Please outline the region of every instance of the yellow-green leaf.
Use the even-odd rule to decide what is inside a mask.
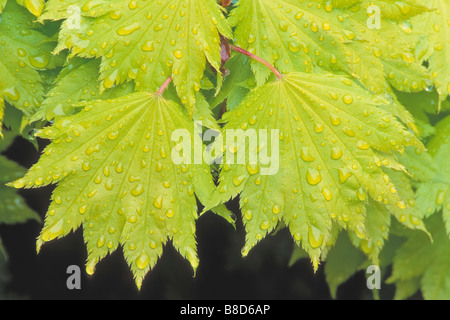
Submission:
[[[182,101],[188,108],[192,117],[195,101],[195,94],[199,89],[207,61],[217,70],[220,70],[220,34],[231,39],[231,30],[224,17],[221,7],[213,0],[177,0],[159,1],[155,0],[129,1],[114,1],[111,5],[101,2],[95,2],[83,0],[66,2],[62,7],[59,0],[49,1],[47,14],[44,14],[43,19],[60,19],[68,16],[67,10],[71,6],[78,6],[83,14],[79,28],[73,28],[70,18],[64,22],[60,33],[58,51],[67,48],[75,55],[86,57],[102,57],[101,78],[104,88],[110,88],[116,84],[134,79],[138,90],[154,92],[172,74],[178,94]],[[60,6],[60,13],[53,11],[54,6]]]
[[[393,72],[392,67],[401,68],[403,73],[413,72],[418,79],[402,85],[409,90],[425,89],[426,71],[414,58],[412,47],[417,40],[417,35],[404,28],[398,22],[382,18],[382,26],[378,29],[369,28],[367,9],[374,1],[364,0],[358,4],[347,9],[333,8],[333,4],[329,2],[322,4],[318,1],[276,0],[272,1],[256,0],[240,0],[237,8],[233,10],[229,19],[232,26],[236,26],[235,35],[237,44],[276,66],[281,72],[296,71],[309,71],[325,69],[335,71],[342,71],[354,77],[364,84],[369,91],[383,94],[388,87],[386,78]],[[263,84],[269,76],[269,71],[260,64],[253,63],[252,67],[259,85]],[[426,7],[419,6],[416,13],[428,11]],[[385,62],[391,68],[387,73],[384,67]],[[402,20],[408,19],[409,15],[403,15]]]
[[[37,71],[48,67],[51,61],[51,52],[53,48],[53,44],[41,33],[33,29],[33,24],[29,13],[23,8],[19,6],[13,1],[9,1],[5,9],[1,15],[0,30],[0,56],[2,57],[0,61],[0,98],[2,98],[22,111],[26,116],[30,116],[35,112],[41,101],[44,93],[41,76]]]
[[[409,288],[401,288],[401,293],[397,296],[404,298],[414,293],[414,289],[418,289],[417,282],[417,278],[420,282],[420,288],[425,299],[432,300],[446,300],[450,299],[450,241],[441,222],[441,217],[436,214],[427,221],[427,226],[433,236],[433,242],[423,233],[413,233],[401,248],[396,252],[393,263],[393,272],[388,281],[392,283],[398,283],[402,286],[409,282]]]
[[[179,128],[194,137],[194,125],[181,106],[158,95],[147,93],[136,93],[117,99],[86,103],[84,110],[71,117],[57,120],[53,126],[43,129],[39,135],[44,138],[51,138],[52,142],[45,150],[40,160],[25,176],[14,183],[15,187],[38,187],[52,183],[57,183],[42,231],[38,239],[38,250],[44,242],[65,236],[82,225],[88,252],[87,273],[93,273],[95,266],[101,259],[121,246],[139,287],[146,274],[156,263],[169,239],[182,256],[187,258],[195,270],[198,264],[195,235],[197,212],[195,192],[199,191],[199,198],[204,200],[205,189],[213,185],[209,166],[205,164],[174,163],[172,153],[179,142],[172,139],[172,133]],[[201,179],[210,179],[208,183],[197,183]]]
[[[105,91],[102,94],[98,84],[100,61],[96,59],[73,58],[62,70],[59,74],[52,89],[47,94],[45,99],[39,109],[32,117],[32,121],[41,120],[51,120],[56,116],[67,116],[72,114],[77,108],[77,104],[84,101],[99,99],[109,99],[122,96],[134,91],[134,86],[132,82],[120,85]]]
[[[450,56],[448,53],[450,50],[450,2],[446,0],[435,0],[423,1],[428,7],[436,9],[429,13],[412,18],[414,27],[421,31],[425,32],[422,44],[416,51],[416,55],[423,59],[428,60],[433,79],[439,93],[441,102],[450,94]]]
[[[412,145],[421,146],[420,142],[399,123],[393,115],[380,108],[381,103],[348,78],[333,75],[290,73],[275,81],[254,89],[236,109],[224,115],[226,150],[217,196],[223,202],[240,194],[240,203],[247,234],[243,255],[247,254],[250,249],[282,221],[288,226],[295,241],[306,250],[317,268],[322,252],[331,238],[332,221],[353,232],[362,239],[368,239],[365,224],[365,207],[369,196],[377,202],[405,209],[407,205],[399,195],[388,175],[381,170],[382,165],[389,166],[389,162],[380,159],[379,152],[403,151],[405,146]],[[242,130],[244,135],[255,129],[256,135],[233,142],[235,132],[229,132],[228,129]],[[244,155],[244,161],[233,160],[239,154]],[[262,160],[262,155],[271,155],[268,161]],[[257,161],[250,160],[250,154],[256,155]],[[264,131],[268,139],[257,135]]]

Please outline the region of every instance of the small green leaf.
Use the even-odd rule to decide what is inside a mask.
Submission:
[[[5,186],[6,183],[19,178],[27,171],[14,162],[0,155],[0,197],[1,201],[0,206],[0,223],[11,224],[21,223],[31,219],[40,220],[39,216],[34,211],[29,208],[22,197],[12,188]]]
[[[333,298],[336,298],[338,287],[345,282],[355,273],[360,270],[362,270],[364,265],[367,260],[363,253],[353,246],[345,233],[341,233],[334,248],[331,249],[327,257],[327,260],[325,266],[325,273],[327,282],[330,288],[331,294]]]
[[[423,60],[427,60],[441,101],[444,101],[450,93],[450,56],[448,53],[450,49],[450,26],[448,22],[448,18],[450,11],[450,3],[446,0],[432,0],[426,1],[420,0],[434,10],[430,13],[414,17],[412,21],[413,26],[424,33],[422,41],[416,50],[416,55]]]
[[[435,127],[437,133],[429,142],[427,146],[429,152],[414,151],[414,149],[408,150],[402,158],[402,161],[411,173],[416,187],[416,206],[421,211],[423,216],[430,216],[439,210],[443,210],[443,216],[447,232],[450,236],[450,170],[447,164],[450,156],[450,117],[446,117],[438,123]]]
[[[0,63],[0,110],[5,100],[19,109],[27,116],[31,116],[36,110],[42,100],[44,92],[42,83],[42,79],[38,71],[48,67],[52,59],[51,52],[54,47],[43,34],[35,30],[29,13],[23,8],[19,6],[13,1],[9,1],[1,16],[0,31],[0,54],[1,58]]]
[[[448,300],[450,297],[450,241],[442,224],[440,215],[436,214],[428,220],[427,227],[433,235],[433,240],[432,244],[424,233],[413,233],[402,247],[397,252],[394,259],[392,276],[387,280],[392,283],[400,283],[400,293],[396,296],[403,298],[407,295],[414,294],[413,289],[417,288],[416,283],[417,279],[420,279],[420,285],[424,298],[428,300]],[[406,282],[409,288],[404,288]]]

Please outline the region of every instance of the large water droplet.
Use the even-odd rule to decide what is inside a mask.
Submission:
[[[242,176],[237,176],[233,178],[233,184],[237,187],[241,185],[242,183],[246,178],[246,176],[244,175],[240,175]]]
[[[339,182],[342,184],[346,182],[349,177],[350,179],[351,174],[348,170],[347,168],[342,168],[338,169]]]
[[[445,190],[442,190],[438,191],[438,192],[436,196],[436,203],[437,205],[441,205],[445,202],[446,198],[446,192]]]
[[[253,212],[250,210],[246,210],[244,214],[245,219],[249,221],[250,220],[253,218]]]
[[[34,56],[30,56],[29,59],[30,64],[34,67],[38,69],[42,69],[46,68],[50,61],[50,57],[48,54],[44,53],[44,54]]]
[[[142,253],[136,260],[136,266],[141,270],[142,270],[148,267],[150,260],[149,256],[145,253]]]
[[[322,177],[320,173],[314,168],[311,168],[307,170],[306,179],[307,177],[307,182],[311,185],[315,185],[319,184],[322,180]]]
[[[332,114],[331,112],[330,117],[332,124],[336,126],[340,124],[341,122],[341,118],[337,115],[333,113]]]
[[[170,218],[174,216],[175,215],[175,211],[173,209],[169,208],[166,212],[166,216]]]
[[[155,47],[154,46],[154,41],[149,41],[151,40],[147,41],[141,48],[142,48],[142,51],[149,52],[150,52],[154,51]]]
[[[357,191],[357,193],[356,191],[359,200],[361,201],[365,201],[367,198],[367,194],[363,187],[360,187]]]
[[[100,237],[97,242],[97,247],[100,248],[104,246],[106,242],[106,240],[104,236],[103,235],[101,236]]]
[[[301,152],[301,158],[306,162],[313,162],[315,159],[313,155],[311,153],[309,148],[307,147],[302,147]]]
[[[140,184],[131,190],[131,194],[136,197],[140,195],[144,192],[144,188],[142,184]]]
[[[272,208],[273,215],[274,214],[279,214],[281,211],[281,206],[279,205],[274,205]]]
[[[288,29],[288,23],[287,25],[286,21],[282,20],[283,21],[280,21],[279,25],[279,29],[284,32],[286,32]]]
[[[258,173],[260,169],[258,165],[259,164],[252,164],[248,163],[247,166],[247,170],[250,175],[253,175]]]
[[[311,227],[311,225],[308,229],[308,241],[311,247],[311,248],[315,249],[320,247],[323,244],[324,236],[321,232],[314,227]]]
[[[324,187],[322,190],[322,194],[327,201],[331,201],[332,199],[332,194],[331,190],[327,187]]]
[[[334,160],[338,160],[343,157],[343,152],[340,147],[333,147],[331,150],[331,158]]]
[[[350,94],[346,94],[345,96],[344,94],[343,101],[344,103],[349,105],[350,104],[353,102],[353,98]]]
[[[14,87],[12,87],[4,90],[3,92],[6,98],[7,98],[15,102],[19,100],[20,98],[20,94],[18,90]]]
[[[176,50],[174,51],[174,55],[177,59],[181,59],[183,56],[183,51],[181,50]]]
[[[260,227],[262,230],[266,230],[270,228],[270,222],[267,220],[263,221],[260,225]]]
[[[140,24],[139,22],[135,22],[127,26],[121,28],[117,30],[117,34],[121,36],[124,36],[129,35],[134,32],[140,29]]]
[[[288,46],[290,50],[291,51],[295,53],[296,52],[300,51],[301,47],[297,42],[293,41],[292,41],[290,42],[289,42]]]
[[[161,209],[162,207],[163,202],[163,198],[162,195],[160,195],[155,198],[153,203],[156,208]]]

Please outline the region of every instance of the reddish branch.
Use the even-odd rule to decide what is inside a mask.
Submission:
[[[162,96],[162,95],[164,91],[168,86],[173,79],[173,78],[174,77],[170,76],[159,89],[157,93],[158,95]]]
[[[232,3],[232,0],[222,0],[221,3],[222,6],[226,8],[227,7]]]
[[[221,67],[220,71],[225,78],[226,74],[227,76],[229,72],[225,67],[226,62],[230,59],[231,55],[231,48],[227,38],[226,38],[221,35],[220,37],[221,39]]]
[[[267,61],[237,46],[231,45],[231,49],[232,49],[253,59],[263,64],[267,67],[276,75],[278,79],[282,78],[282,74],[271,64]]]

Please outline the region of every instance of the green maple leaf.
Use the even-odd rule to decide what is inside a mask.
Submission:
[[[249,58],[244,55],[238,54],[234,54],[227,62],[224,67],[229,73],[224,79],[223,85],[220,91],[217,95],[211,97],[211,106],[214,108],[226,101],[227,110],[231,110],[238,106],[248,93],[250,88],[256,87],[255,80],[249,62]]]
[[[34,219],[39,220],[38,215],[28,207],[22,197],[12,188],[5,186],[6,183],[19,178],[22,177],[26,170],[18,165],[14,162],[9,160],[4,156],[0,156],[0,197],[2,200],[0,206],[0,223],[13,224],[23,222],[29,219]]]
[[[218,71],[220,67],[220,33],[228,38],[232,37],[231,31],[223,15],[221,7],[213,0],[182,0],[158,1],[154,0],[142,1],[114,1],[109,3],[78,0],[61,3],[60,1],[49,1],[46,12],[40,19],[61,19],[68,16],[67,9],[76,4],[82,13],[80,28],[72,28],[67,19],[60,33],[58,51],[67,48],[74,54],[83,57],[102,57],[101,72],[102,85],[107,89],[117,84],[134,79],[138,90],[154,92],[171,74],[179,96],[192,115],[195,102],[195,93],[200,90],[201,82],[207,61]]]
[[[15,187],[37,187],[53,183],[57,183],[42,231],[37,241],[38,251],[43,243],[66,235],[82,225],[88,252],[87,272],[93,274],[95,266],[101,259],[122,245],[125,258],[130,266],[139,288],[146,273],[155,265],[163,250],[163,246],[170,239],[177,250],[188,259],[195,271],[198,264],[195,235],[197,212],[196,194],[203,203],[208,203],[208,198],[214,190],[214,185],[208,164],[175,164],[170,155],[179,143],[170,137],[176,129],[184,129],[193,137],[194,125],[181,106],[156,94],[135,93],[118,99],[86,103],[84,110],[71,117],[58,119],[53,126],[44,129],[38,134],[43,138],[51,138],[52,142],[45,150],[38,163],[31,168],[25,176],[14,183]]]
[[[415,132],[423,139],[430,138],[436,134],[436,129],[430,120],[436,115],[436,110],[441,109],[443,115],[446,111],[450,110],[450,100],[441,101],[438,92],[429,88],[427,91],[411,94],[399,92],[395,92],[400,103],[405,106],[407,110],[413,118],[416,125]]]
[[[325,266],[325,272],[326,280],[329,286],[332,297],[336,298],[338,287],[349,279],[353,274],[362,269],[367,264],[367,260],[363,253],[353,246],[349,239],[345,234],[341,234],[338,239],[335,246],[327,256],[327,260]]]
[[[427,227],[433,235],[433,243],[425,234],[415,232],[411,235],[402,247],[396,252],[393,263],[393,271],[392,275],[388,280],[389,282],[399,284],[400,288],[400,292],[396,294],[396,298],[405,298],[413,294],[420,287],[423,295],[425,299],[432,300],[438,299],[447,300],[450,298],[450,240],[447,235],[444,227],[441,222],[441,218],[437,214],[428,220]]]
[[[50,89],[40,107],[31,119],[32,121],[41,120],[51,120],[56,116],[64,116],[71,115],[77,107],[75,106],[81,101],[86,101],[98,99],[109,99],[122,96],[132,92],[134,87],[132,82],[118,86],[105,91],[101,95],[101,91],[98,85],[98,81],[100,61],[95,59],[73,58],[62,70],[58,75],[57,79],[55,79],[53,88]]]
[[[418,151],[410,150],[406,153],[402,160],[408,168],[412,175],[415,181],[416,189],[417,205],[425,216],[429,216],[438,211],[442,210],[447,233],[450,235],[450,170],[448,166],[448,160],[450,156],[450,117],[446,117],[435,126],[436,134],[428,143],[428,153]]]
[[[254,89],[236,109],[224,115],[226,137],[229,129],[243,129],[267,130],[268,140],[258,141],[256,137],[227,144],[223,167],[217,193],[217,200],[224,202],[240,193],[240,202],[247,234],[244,255],[282,220],[289,228],[294,239],[311,257],[316,268],[322,252],[331,238],[332,222],[355,233],[361,239],[368,239],[365,220],[368,196],[385,205],[404,209],[407,205],[399,195],[388,175],[382,171],[382,166],[399,168],[391,151],[404,151],[404,146],[413,145],[420,147],[421,143],[398,122],[393,115],[378,106],[382,104],[348,78],[334,75],[290,73],[275,81]],[[273,154],[272,164],[278,164],[276,172],[268,172],[268,160],[251,160],[247,154],[249,149],[254,154]],[[237,164],[230,164],[240,149],[246,151],[244,161]],[[279,139],[279,159],[272,148]],[[421,222],[414,219],[418,228],[422,227]],[[232,131],[226,139],[232,140]],[[270,138],[270,132],[277,134]]]
[[[33,25],[31,15],[24,9],[17,5],[14,1],[10,1],[1,15],[0,30],[0,54],[2,58],[0,61],[0,110],[4,109],[4,100],[18,108],[27,116],[31,116],[36,110],[42,100],[44,89],[42,83],[42,79],[38,71],[48,67],[54,67],[50,53],[54,46],[45,35],[33,29]]]
[[[337,290],[340,285],[344,283],[357,272],[368,269],[367,267],[374,264],[374,260],[370,261],[365,256],[352,242],[346,235],[341,233],[335,244],[328,253],[325,265],[325,274],[327,282],[329,286],[332,297],[336,298],[337,294]],[[389,240],[386,245],[380,253],[379,261],[375,265],[379,266],[383,277],[384,273],[392,263],[395,254],[400,247],[404,244],[405,240],[403,237],[398,237],[391,234]],[[411,293],[403,298],[407,298],[411,295],[416,292],[418,288],[413,291],[411,291],[412,284],[404,282],[400,284],[396,281],[396,297],[400,294],[405,294],[410,291]],[[368,216],[370,210],[384,210],[376,203],[374,208],[368,206]],[[376,291],[373,291],[374,297],[378,299]]]
[[[0,206],[0,224],[12,224],[21,223],[31,219],[40,221],[39,216],[31,209],[26,204],[23,198],[12,188],[5,186],[6,183],[21,177],[26,171],[24,168],[3,156],[0,156],[0,197],[1,201]],[[13,136],[7,133],[4,140],[0,140],[0,152],[5,151],[12,142]],[[6,257],[6,251],[3,247],[0,238],[0,252]]]
[[[448,53],[450,49],[450,26],[448,21],[450,14],[450,3],[445,0],[431,0],[426,2],[426,5],[435,10],[427,14],[421,15],[413,18],[413,25],[418,29],[426,32],[421,43],[416,50],[416,55],[423,60],[428,60],[430,70],[440,96],[440,100],[444,101],[450,92],[450,56]]]
[[[410,91],[421,91],[427,86],[429,76],[426,69],[420,66],[415,60],[411,49],[418,36],[405,27],[406,31],[402,30],[398,23],[388,19],[383,19],[383,27],[379,30],[371,30],[367,25],[367,7],[374,3],[365,0],[349,9],[333,8],[332,3],[327,2],[323,5],[314,1],[277,0],[273,1],[251,0],[241,0],[238,7],[233,10],[229,19],[232,26],[236,26],[235,37],[238,45],[275,65],[281,72],[298,71],[308,71],[324,69],[336,71],[343,71],[359,80],[372,92],[383,93],[388,89],[387,81],[397,84],[401,83],[401,88]],[[257,63],[253,63],[252,67],[259,85],[263,84],[269,76],[269,71]],[[415,13],[428,11],[427,7],[415,6]],[[397,20],[404,20],[410,17],[410,13],[399,16]],[[414,77],[407,77],[410,72]]]

